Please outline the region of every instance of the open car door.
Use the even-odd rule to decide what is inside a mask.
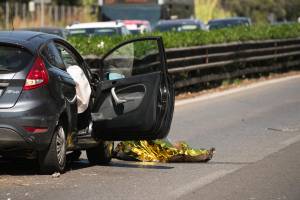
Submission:
[[[108,140],[151,140],[165,138],[168,134],[170,129],[174,108],[174,90],[167,71],[165,51],[161,37],[148,37],[133,40],[120,44],[103,57],[101,67],[102,80],[97,89],[96,96],[92,111],[93,129],[93,136],[99,139]]]

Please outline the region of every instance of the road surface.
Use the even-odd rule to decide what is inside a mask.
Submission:
[[[42,200],[48,200],[117,199],[202,199],[207,200],[242,199],[249,200],[264,199],[278,199],[300,200],[300,77],[297,77],[259,86],[217,97],[188,102],[176,107],[174,120],[170,135],[171,141],[183,140],[189,143],[194,147],[204,148],[215,147],[218,151],[212,161],[206,164],[184,164],[138,163],[113,160],[110,166],[90,166],[83,156],[80,162],[73,163],[67,172],[58,178],[39,174],[29,165],[7,163],[3,161],[0,165],[0,199]]]

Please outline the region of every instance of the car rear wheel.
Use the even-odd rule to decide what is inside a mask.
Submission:
[[[60,173],[64,172],[66,164],[66,135],[64,130],[62,126],[58,125],[55,130],[51,143],[48,150],[39,153],[39,160],[40,168],[43,173],[47,173],[60,172]]]
[[[98,146],[93,148],[87,149],[86,151],[88,159],[91,164],[102,165],[108,164],[111,161],[112,157],[113,146],[114,146],[113,142],[107,141],[103,141],[99,142]]]

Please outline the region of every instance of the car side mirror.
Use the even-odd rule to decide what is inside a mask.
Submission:
[[[106,79],[109,80],[113,80],[122,79],[126,77],[122,74],[116,73],[106,73]]]

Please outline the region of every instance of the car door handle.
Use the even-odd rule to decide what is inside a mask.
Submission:
[[[117,105],[126,103],[127,101],[128,100],[118,98],[118,97],[115,92],[115,88],[114,86],[111,90],[111,93],[114,100]]]
[[[77,99],[77,95],[76,94],[72,100],[69,100],[68,98],[69,103],[74,104],[75,103]]]

